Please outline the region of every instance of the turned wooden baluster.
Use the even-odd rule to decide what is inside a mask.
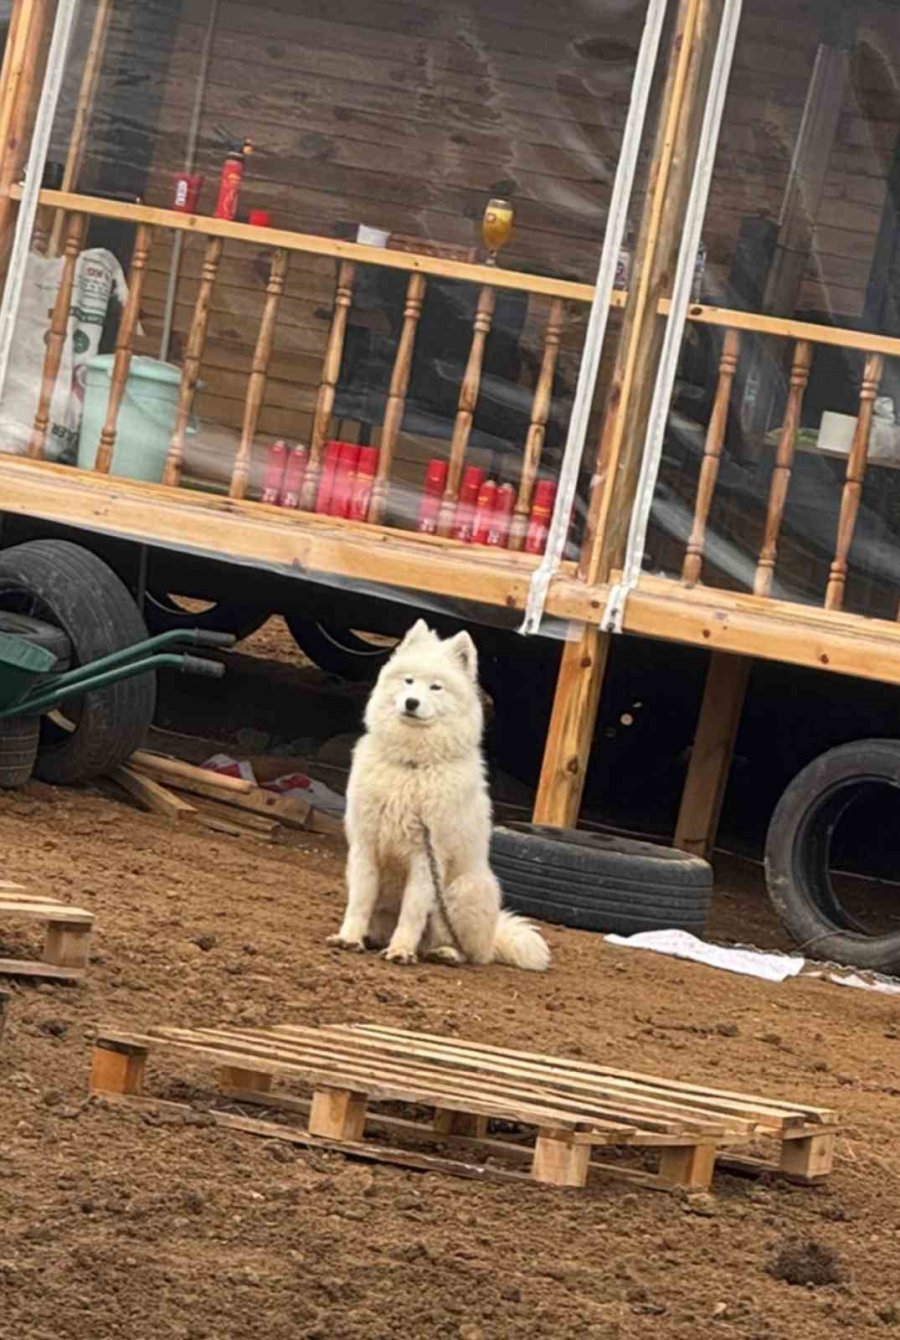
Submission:
[[[874,406],[883,372],[884,362],[882,355],[869,355],[866,360],[861,389],[859,413],[848,460],[839,516],[835,554],[831,567],[825,598],[825,608],[831,610],[840,609],[843,601],[848,569],[848,557],[854,533],[866,470]]]
[[[86,224],[85,216],[78,214],[72,216],[67,227],[62,274],[53,309],[46,344],[39,399],[28,449],[28,456],[36,461],[43,458],[50,418],[51,404],[62,360],[71,309],[77,262],[82,246]]]
[[[118,419],[127,384],[132,359],[134,334],[138,323],[148,256],[152,240],[152,229],[146,225],[140,225],[137,230],[129,283],[128,298],[119,324],[106,418],[101,434],[94,467],[95,471],[106,474],[111,470],[117,434]]]
[[[403,324],[392,373],[380,443],[379,461],[370,504],[369,520],[379,524],[383,519],[397,438],[400,431],[405,411],[416,337],[426,289],[426,281],[423,275],[414,272],[410,277],[407,290]]]
[[[561,340],[563,317],[563,300],[554,298],[551,304],[545,329],[543,359],[533,398],[530,425],[526,439],[519,487],[510,534],[509,545],[510,550],[521,550],[526,536],[531,510],[534,487],[541,459],[552,400],[553,383]]]
[[[487,339],[491,329],[496,301],[496,292],[492,287],[486,286],[480,290],[473,326],[473,337],[468,360],[461,387],[449,454],[447,480],[436,533],[448,537],[452,529],[462,472],[479,393]]]
[[[720,362],[718,383],[704,445],[704,450],[699,475],[694,517],[683,564],[682,577],[685,583],[694,584],[700,580],[704,554],[707,523],[716,486],[724,443],[733,384],[740,352],[740,336],[735,330],[728,330],[725,334]]]
[[[329,431],[343,355],[349,309],[352,304],[356,265],[351,262],[342,262],[338,275],[334,312],[323,364],[323,371],[317,397],[310,443],[310,455],[301,497],[301,509],[314,510],[321,474],[323,449]]]
[[[278,250],[274,253],[266,294],[266,299],[253,360],[246,400],[241,440],[235,461],[230,488],[230,497],[240,499],[245,497],[249,476],[253,444],[263,404],[273,350],[278,311],[285,288],[289,259],[288,251]]]
[[[176,425],[167,455],[163,478],[164,485],[176,487],[181,483],[185,439],[199,377],[209,321],[213,293],[223,250],[223,238],[211,238],[206,248],[196,300],[184,358],[176,416]]]
[[[769,596],[772,590],[779,538],[785,510],[792,471],[803,401],[810,374],[813,350],[809,341],[799,341],[795,348],[790,381],[790,387],[771,480],[764,536],[754,582],[754,595]]]

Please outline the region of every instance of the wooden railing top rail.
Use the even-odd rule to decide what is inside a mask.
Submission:
[[[40,205],[92,216],[166,228],[184,233],[236,241],[429,275],[586,303],[593,302],[595,285],[500,268],[387,249],[321,236],[221,220],[202,215],[192,215],[145,205],[130,204],[67,192],[45,190],[40,193]],[[688,319],[696,323],[760,334],[900,358],[900,338],[740,310],[695,303],[688,309]],[[613,307],[623,308],[628,294],[618,289],[613,295]],[[672,304],[665,298],[658,305],[659,315],[667,315]],[[13,198],[21,197],[21,187],[12,188]]]

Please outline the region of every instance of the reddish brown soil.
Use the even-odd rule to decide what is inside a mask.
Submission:
[[[374,957],[347,957],[324,946],[342,905],[341,853],[323,839],[296,850],[176,830],[98,792],[64,792],[37,786],[0,800],[4,874],[91,908],[97,916],[94,962],[83,987],[16,985],[0,1053],[0,1335],[25,1340],[188,1340],[441,1337],[477,1338],[711,1336],[798,1340],[900,1329],[900,1162],[894,1132],[900,1092],[900,1007],[890,999],[805,979],[776,987],[649,955],[613,950],[595,936],[549,929],[556,962],[546,978],[500,969],[394,968]],[[828,1185],[812,1190],[722,1176],[707,1206],[609,1181],[581,1193],[497,1186],[350,1162],[190,1122],[159,1119],[86,1101],[89,1043],[95,1024],[332,1022],[365,1019],[470,1036],[839,1107],[847,1118],[836,1170]],[[752,869],[726,865],[713,931],[721,936],[779,943]],[[171,1060],[151,1069],[150,1088],[170,1091],[179,1067]],[[3,922],[0,953],[26,948],[26,939]]]

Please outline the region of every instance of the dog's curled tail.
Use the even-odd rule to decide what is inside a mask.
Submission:
[[[493,961],[521,969],[532,971],[545,971],[549,966],[551,956],[549,946],[531,922],[503,908],[499,915],[494,944]]]

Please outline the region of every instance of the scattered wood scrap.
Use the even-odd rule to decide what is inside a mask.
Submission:
[[[343,828],[340,818],[314,809],[310,802],[301,797],[279,795],[244,779],[227,776],[177,759],[139,750],[122,766],[111,772],[111,778],[145,809],[172,822],[189,821],[216,832],[239,838],[250,836],[262,841],[275,841],[300,832],[342,836]]]

